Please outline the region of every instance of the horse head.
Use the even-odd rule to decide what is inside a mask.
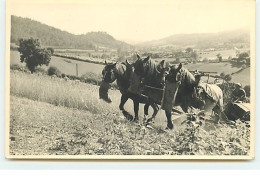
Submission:
[[[114,63],[108,64],[105,60],[105,66],[102,71],[102,81],[106,82],[107,83],[111,83],[115,81],[116,79],[115,71],[117,63],[118,62]]]
[[[137,54],[137,59],[135,63],[134,64],[134,72],[139,76],[142,78],[146,76],[145,75],[149,69],[149,65],[148,63],[150,59],[150,56],[147,57],[143,59],[143,58],[138,55],[140,54]]]
[[[116,65],[117,63],[108,64],[105,60],[105,64],[106,64],[103,70],[102,71],[102,81],[99,88],[99,97],[105,101],[109,103],[111,103],[112,102],[108,95],[108,91],[110,87],[110,83],[114,82],[116,79],[115,71]]]
[[[182,66],[181,62],[179,65],[175,65],[171,66],[169,70],[167,75],[166,76],[166,80],[173,83],[181,82],[183,79],[183,74],[181,73],[182,71],[181,72]]]
[[[163,86],[165,83],[165,79],[168,74],[168,73],[170,69],[171,68],[167,66],[165,60],[163,60],[156,66],[155,70],[157,74],[156,80],[162,84]]]

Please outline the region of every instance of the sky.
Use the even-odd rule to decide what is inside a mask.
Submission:
[[[10,0],[10,14],[29,18],[74,34],[82,34],[93,31],[104,31],[119,40],[123,40],[130,43],[134,43],[154,40],[177,34],[204,33],[227,31],[248,27],[252,21],[253,4],[254,0],[156,0],[119,0],[87,0],[83,1],[55,0],[56,1],[44,0],[31,1],[25,0],[21,1],[15,0]]]

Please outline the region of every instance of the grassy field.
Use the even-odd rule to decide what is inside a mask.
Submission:
[[[69,75],[76,75],[76,64],[78,64],[79,77],[87,73],[91,73],[95,74],[100,75],[104,66],[104,65],[85,62],[77,61],[59,57],[52,56],[52,59],[49,66],[54,66],[58,68],[62,73]],[[209,63],[205,64],[201,63],[196,63],[198,64],[190,64],[183,66],[186,68],[190,70],[195,70],[211,72],[218,72],[218,74],[222,73],[223,72],[226,74],[230,74],[235,72],[239,70],[241,68],[234,67],[229,63]],[[250,83],[250,71],[251,70],[247,69],[240,73],[236,74],[232,77],[234,82],[240,82],[243,86],[251,84]],[[20,62],[19,52],[15,51],[11,51],[11,64],[25,65],[26,64]],[[209,82],[213,82],[215,80],[212,78],[210,78]],[[45,70],[49,67],[43,66],[42,66]],[[207,78],[202,79],[207,81]]]
[[[241,72],[237,74],[232,75],[232,81],[238,83],[240,83],[245,86],[246,85],[250,85],[250,68],[248,68],[246,69]]]
[[[197,129],[192,126],[179,124],[185,119],[185,116],[175,116],[173,121],[176,129],[169,131],[164,131],[166,124],[164,113],[161,109],[151,129],[143,126],[141,121],[136,123],[128,121],[123,117],[118,108],[120,97],[118,90],[110,90],[109,94],[113,102],[109,105],[98,98],[98,86],[82,83],[77,84],[59,79],[53,79],[47,76],[40,76],[11,71],[11,94],[10,139],[10,155],[104,155],[118,155],[122,154],[127,155],[247,155],[249,151],[250,128],[246,127],[246,124],[238,122],[231,125],[206,123]],[[131,101],[127,101],[126,108],[133,114],[132,105]],[[140,107],[140,117],[143,115],[142,104]]]
[[[239,70],[241,68],[234,67],[229,63],[198,63],[194,64],[190,63],[191,64],[184,65],[184,67],[192,71],[196,70],[197,69],[199,71],[213,72],[217,72],[219,74],[223,72],[227,74],[230,74]]]
[[[229,74],[234,73],[241,69],[242,68],[232,67],[233,66],[229,63],[209,63],[205,64],[201,63],[196,63],[198,64],[192,64],[184,65],[184,67],[188,69],[193,71],[197,69],[198,71],[211,72],[216,72],[219,74],[223,72],[226,74]],[[237,83],[241,83],[243,86],[250,85],[250,68],[247,68],[239,73],[232,75],[232,80],[230,81]],[[209,82],[207,77],[203,77],[202,79],[203,81],[207,81],[210,83],[213,83],[215,79],[216,78],[209,78]],[[211,74],[214,75],[216,74]]]
[[[101,73],[104,66],[105,65],[91,63],[78,61],[68,59],[60,57],[52,56],[51,59],[49,66],[54,66],[58,68],[62,73],[69,75],[76,75],[76,64],[78,64],[78,72],[79,76],[83,75],[86,73],[102,74]],[[19,52],[17,51],[10,51],[11,61],[10,59],[10,64],[26,65],[24,64],[26,63],[21,63],[20,60]],[[41,68],[48,69],[48,67],[44,65]]]

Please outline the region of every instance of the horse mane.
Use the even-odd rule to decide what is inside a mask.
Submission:
[[[180,73],[182,77],[180,86],[179,87],[179,92],[182,93],[186,93],[188,95],[193,93],[195,85],[196,85],[195,82],[195,78],[193,74],[187,69],[182,67],[180,70]]]
[[[117,64],[116,64],[114,72],[115,73],[116,79],[119,89],[125,91],[129,88],[130,84],[130,79],[132,72],[132,67],[124,62],[122,62]]]
[[[123,62],[116,64],[115,70],[114,71],[116,75],[117,79],[123,79],[125,80],[128,79],[128,81],[131,74],[132,70],[132,67],[128,65],[124,62]]]
[[[158,76],[159,78],[158,73],[156,69],[158,65],[155,61],[150,58],[146,63],[147,67],[146,65],[146,70],[144,78],[145,80],[145,84],[155,87],[161,87],[161,81],[159,81]]]

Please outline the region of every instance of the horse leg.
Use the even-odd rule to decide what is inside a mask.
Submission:
[[[134,108],[135,116],[134,121],[138,121],[139,119],[138,115],[139,109],[139,102],[134,100],[133,102],[134,104]]]
[[[120,103],[119,108],[122,112],[125,117],[130,120],[134,119],[133,118],[133,116],[124,109],[124,105],[128,99],[128,96],[126,94],[122,94],[121,98],[121,102]]]
[[[149,106],[150,106],[147,102],[144,106],[144,117],[143,121],[146,121],[148,117]]]
[[[181,105],[182,110],[186,113],[188,112],[188,106],[185,102],[182,104]]]
[[[221,113],[220,109],[216,106],[212,109],[212,113],[215,117],[216,121],[214,122],[219,123],[220,119],[221,115],[220,117]]]
[[[167,111],[166,111],[165,112],[167,119],[167,128],[165,129],[169,128],[167,129],[173,129],[173,124],[171,119],[172,115],[171,117],[171,112]]]
[[[153,104],[149,104],[151,105],[153,109],[153,113],[152,117],[151,117],[147,119],[146,123],[150,123],[156,116],[159,110],[159,108],[155,103],[151,103]],[[148,116],[148,112],[147,110],[147,114]],[[149,108],[149,105],[148,106]]]

